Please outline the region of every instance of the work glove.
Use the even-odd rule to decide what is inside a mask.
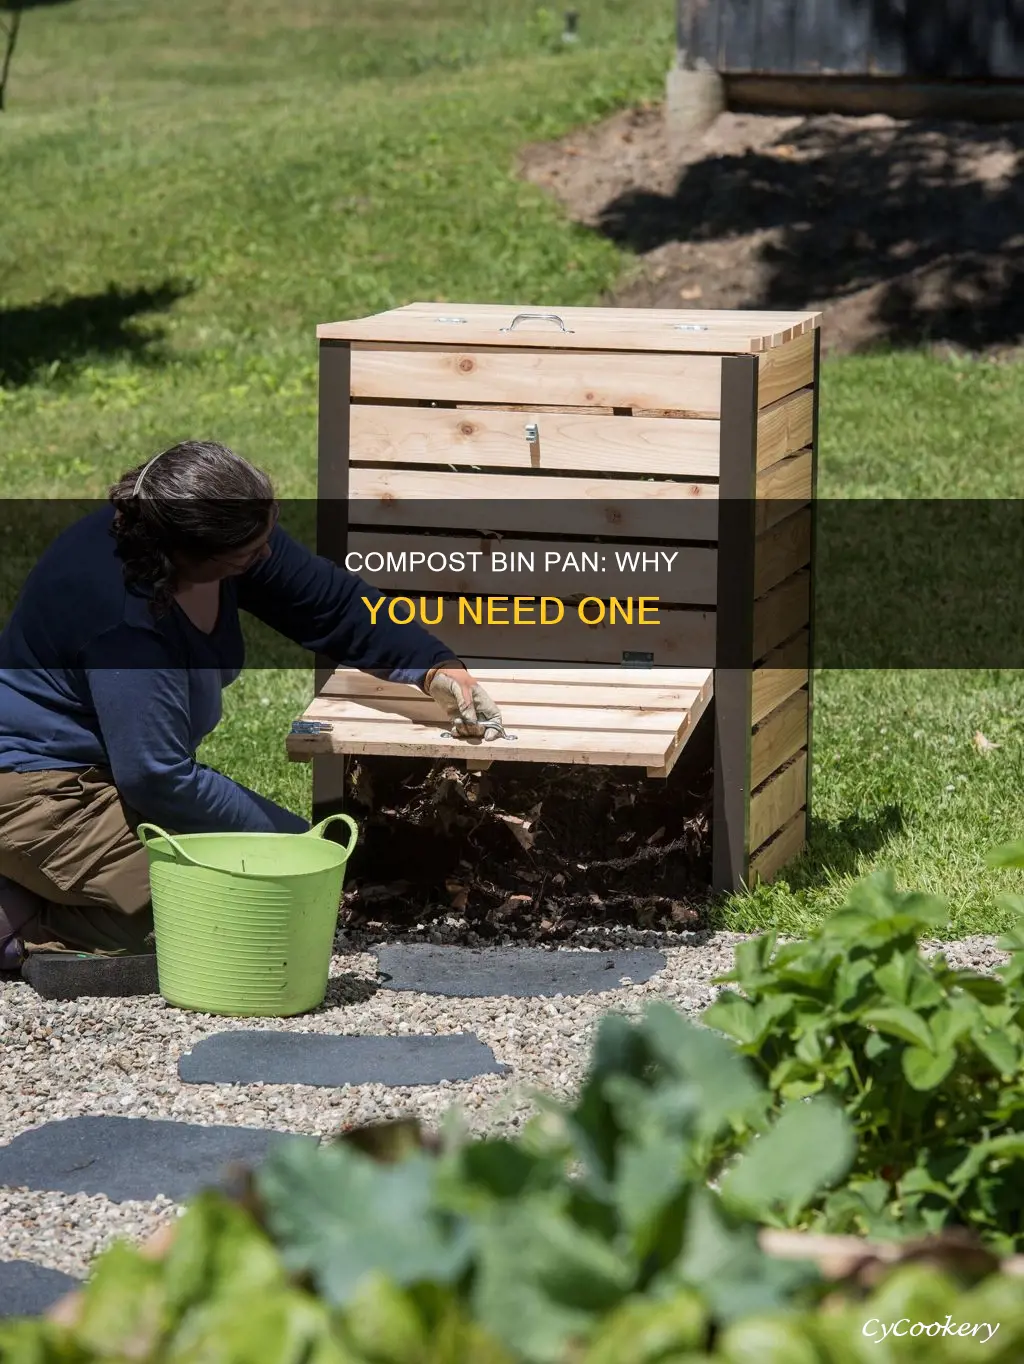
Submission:
[[[426,675],[425,688],[430,696],[441,708],[451,724],[452,732],[461,737],[482,737],[491,741],[504,732],[499,710],[482,686],[471,675],[461,663],[454,662],[441,666]]]

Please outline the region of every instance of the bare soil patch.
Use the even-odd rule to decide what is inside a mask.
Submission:
[[[936,344],[974,350],[1007,350],[1024,342],[1024,124],[981,125],[896,120],[889,117],[781,117],[725,114],[681,156],[669,146],[661,107],[642,107],[623,112],[559,141],[527,148],[520,167],[524,176],[559,197],[573,218],[635,252],[636,265],[606,302],[625,306],[735,308],[828,309],[825,347],[834,352],[858,351],[887,342],[903,345]]]

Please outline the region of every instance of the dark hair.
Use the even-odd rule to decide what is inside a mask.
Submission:
[[[222,445],[212,442],[184,441],[127,472],[108,492],[116,513],[112,530],[128,588],[144,586],[152,590],[154,612],[160,614],[171,606],[176,577],[173,556],[178,555],[201,561],[247,546],[268,530],[274,513],[274,489],[268,476]]]

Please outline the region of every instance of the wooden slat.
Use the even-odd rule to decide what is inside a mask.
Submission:
[[[664,419],[623,416],[596,416],[586,412],[556,413],[534,409],[448,409],[356,403],[351,410],[351,460],[358,462],[453,465],[500,469],[673,475],[679,477],[717,478],[719,465],[719,422],[711,419]],[[524,432],[527,422],[536,422],[540,439],[531,445]]]
[[[654,691],[669,688],[701,690],[711,678],[711,670],[707,668],[653,666],[649,667],[582,665],[566,660],[552,667],[506,658],[486,659],[463,655],[463,661],[469,670],[490,689],[505,681],[564,686],[589,686],[642,688]]]
[[[793,0],[758,0],[758,48],[756,68],[760,70],[790,70],[792,61],[793,18]],[[802,4],[814,4],[816,0],[798,0]]]
[[[685,670],[700,686],[675,689],[671,706],[659,704],[668,698],[650,685],[649,678],[636,671],[639,683],[599,688],[563,681],[546,683],[542,705],[527,699],[538,690],[532,681],[517,683],[508,674],[497,684],[474,669],[501,707],[505,728],[517,738],[484,742],[453,739],[443,735],[448,726],[435,703],[411,686],[370,678],[351,669],[339,669],[331,681],[342,694],[317,696],[302,717],[331,724],[331,731],[317,735],[289,734],[286,751],[293,760],[303,761],[321,755],[368,754],[460,758],[479,770],[498,760],[637,765],[658,776],[667,776],[713,692],[713,672]],[[575,670],[567,666],[560,676],[572,678]],[[349,689],[372,695],[343,694]],[[609,692],[613,703],[603,704]]]
[[[813,487],[812,451],[808,449],[784,459],[758,475],[756,487],[757,505],[755,511],[756,533],[760,534],[793,512],[797,504],[811,499]]]
[[[781,69],[815,74],[822,69],[822,59],[828,40],[828,35],[832,25],[828,23],[819,0],[804,0],[803,4],[787,5],[790,34],[789,64]],[[773,70],[780,67],[765,63],[761,69]]]
[[[810,560],[811,520],[810,508],[806,508],[795,512],[756,540],[755,551],[755,598],[760,598],[780,583],[808,565]]]
[[[757,465],[759,472],[767,469],[785,457],[810,445],[813,438],[813,389],[802,389],[760,411],[758,420]]]
[[[349,535],[348,550],[347,566],[380,589],[416,594],[478,594],[557,595],[566,600],[585,595],[632,597],[658,595],[662,603],[714,606],[717,582],[717,553],[714,548],[667,547],[662,550],[652,545],[517,539],[470,539],[418,534],[381,534],[354,532]],[[396,557],[394,568],[380,567],[364,568],[368,554],[396,555],[418,553],[435,556],[433,569],[421,564],[411,568]],[[650,567],[629,569],[618,567],[618,555],[646,555]],[[507,556],[503,562],[516,566],[505,570],[490,567],[495,552]],[[462,568],[448,566],[455,554],[475,554],[483,557],[464,559]],[[544,569],[546,555],[575,555],[576,568],[564,556]],[[527,567],[531,560],[517,556],[533,554],[534,569]]]
[[[806,810],[800,810],[776,836],[773,840],[762,847],[751,861],[748,882],[752,887],[759,882],[769,882],[806,847]]]
[[[771,652],[765,660],[764,665],[754,671],[752,682],[751,721],[752,725],[759,723],[791,695],[805,685],[808,679],[808,631],[802,631],[797,637]]]
[[[810,573],[805,570],[785,581],[755,603],[753,649],[755,663],[764,658],[773,648],[787,640],[810,621]]]
[[[319,325],[317,336],[361,343],[433,344],[564,350],[606,350],[673,353],[711,352],[724,353],[755,353],[783,343],[819,326],[820,314],[804,312],[633,309],[417,302],[370,317]],[[518,314],[556,314],[568,330],[562,330],[556,322],[524,318],[510,331],[504,330]],[[443,322],[438,318],[462,318],[462,322]]]
[[[798,389],[811,385],[814,380],[814,337],[812,332],[808,332],[793,341],[762,354],[759,358],[759,373],[758,402],[759,408],[764,408]],[[353,358],[353,369],[356,364],[355,352]]]
[[[582,765],[662,766],[669,746],[665,736],[607,732],[582,734],[572,731],[530,731],[517,741],[498,739],[489,742],[442,738],[440,729],[411,726],[408,721],[394,720],[356,729],[317,735],[288,735],[287,743],[288,757],[301,762],[325,753],[458,759],[481,758],[487,761],[560,762]],[[315,706],[306,713],[312,718],[318,718]]]
[[[644,669],[617,669],[627,677],[616,679],[618,685],[588,681],[582,674],[590,671],[567,665],[561,670],[544,670],[549,677],[554,672],[557,681],[534,681],[529,670],[510,676],[503,670],[483,666],[472,670],[499,707],[512,704],[562,707],[566,709],[617,708],[623,704],[624,689],[628,694],[631,704],[642,706],[644,711],[677,711],[682,698],[695,697],[711,678],[711,670],[649,670],[657,673],[683,671],[692,679],[684,686],[652,685],[630,681],[629,675],[640,678]],[[335,673],[322,690],[321,697],[342,697],[369,702],[392,695],[395,683],[346,669]],[[413,696],[417,689],[408,688]]]
[[[349,525],[355,527],[423,529],[425,518],[431,528],[627,538],[651,538],[713,542],[717,537],[717,484],[693,482],[685,483],[550,477],[542,475],[463,474],[455,478],[441,471],[358,468],[350,471]]]
[[[802,748],[806,747],[808,734],[808,690],[799,690],[763,720],[752,735],[751,751],[750,788],[756,788]]]
[[[691,701],[675,738],[670,745],[662,764],[648,767],[646,776],[654,778],[664,778],[669,775],[678,757],[712,698],[713,690],[713,675],[709,672],[707,679],[693,701]]]
[[[805,749],[785,767],[767,781],[750,798],[750,847],[755,850],[788,822],[795,813],[806,804],[807,753]]]
[[[573,610],[567,607],[563,622],[551,627],[457,624],[457,617],[430,628],[460,657],[493,658],[580,663],[621,664],[623,651],[652,654],[656,665],[680,667],[713,666],[715,644],[714,611],[662,611],[658,626],[584,625]]]
[[[755,55],[758,43],[758,33],[760,14],[760,6],[750,3],[719,5],[719,60],[715,68],[723,70],[748,71],[756,68]]]
[[[665,356],[641,353],[618,354],[519,348],[500,350],[456,348],[450,345],[379,348],[360,345],[352,349],[352,391],[353,397],[387,399],[396,398],[481,403],[561,404],[586,408],[596,406],[684,409],[692,417],[719,418],[721,362],[716,355]]]
[[[590,705],[530,704],[512,699],[498,703],[506,730],[517,732],[540,730],[591,734],[604,731],[674,737],[678,729],[679,717],[697,698],[696,691],[678,692],[674,709],[656,708],[628,704],[624,697],[619,703],[604,707]],[[407,719],[413,728],[429,730],[428,738],[436,730],[446,728],[447,722],[434,700],[409,687],[407,694],[359,700],[353,698],[321,695],[313,704],[309,717],[332,721],[345,730],[391,723],[396,719]]]

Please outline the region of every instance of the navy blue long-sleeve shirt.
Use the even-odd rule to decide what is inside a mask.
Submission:
[[[219,618],[211,634],[199,630],[178,606],[155,618],[145,593],[127,589],[111,532],[113,509],[108,507],[81,519],[58,537],[36,564],[0,637],[0,770],[31,771],[99,766],[110,770],[123,801],[145,818],[181,833],[210,831],[299,832],[308,827],[303,820],[220,773],[196,762],[195,751],[221,720],[221,691],[239,676],[246,657],[239,612],[245,610],[291,641],[340,663],[400,681],[421,683],[429,668],[454,658],[452,651],[418,625],[395,625],[382,609],[374,625],[361,597],[374,601],[382,594],[355,576],[314,555],[278,527],[271,533],[269,555],[240,576],[222,581]]]

